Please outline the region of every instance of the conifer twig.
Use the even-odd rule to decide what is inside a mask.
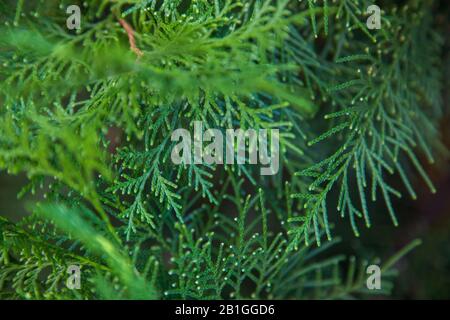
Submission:
[[[123,19],[119,18],[119,22],[125,30],[128,36],[129,41],[131,50],[135,53],[138,57],[139,58],[143,56],[143,53],[136,45],[133,28]]]

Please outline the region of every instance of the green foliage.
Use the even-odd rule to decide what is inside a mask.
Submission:
[[[370,228],[370,200],[383,200],[394,225],[398,224],[391,198],[402,195],[391,183],[387,174],[398,175],[412,199],[416,198],[412,178],[418,174],[435,191],[419,159],[422,152],[431,163],[437,142],[436,122],[441,114],[441,39],[432,21],[433,1],[410,1],[401,10],[390,2],[383,3],[383,29],[367,30],[364,13],[370,1],[360,1],[216,0],[177,1],[97,0],[82,3],[82,30],[67,31],[65,8],[75,1],[3,1],[0,8],[3,24],[0,29],[0,168],[11,174],[26,173],[30,180],[23,193],[39,188],[45,193],[46,200],[31,207],[33,215],[17,223],[0,219],[0,294],[1,298],[48,299],[194,299],[253,298],[290,299],[362,297],[375,292],[365,289],[365,268],[371,261],[327,253],[340,240],[332,236],[333,195],[337,195],[337,212],[350,221],[355,234],[359,236],[358,217]],[[174,144],[169,137],[176,128],[191,128],[194,121],[202,121],[207,128],[280,129],[280,171],[277,176],[263,177],[254,165],[173,165],[169,157]],[[416,240],[383,265],[383,295],[391,292],[394,262],[420,243]],[[82,266],[82,290],[69,290],[65,285],[68,265]]]
[[[401,193],[387,183],[386,174],[398,174],[412,199],[417,199],[416,194],[409,179],[403,158],[407,158],[429,187],[432,193],[436,191],[414,151],[419,148],[425,154],[429,163],[434,162],[431,150],[436,133],[436,122],[441,114],[439,60],[442,41],[437,33],[431,28],[432,18],[430,14],[423,13],[420,20],[409,21],[410,17],[404,14],[395,17],[403,27],[381,35],[377,43],[378,50],[372,53],[368,46],[364,55],[347,55],[337,59],[337,63],[353,63],[353,70],[348,71],[354,79],[333,87],[330,91],[344,91],[345,99],[351,98],[350,105],[338,111],[324,115],[326,119],[339,119],[333,127],[310,141],[309,146],[342,133],[342,142],[335,153],[323,160],[296,174],[313,178],[307,193],[296,193],[293,197],[303,199],[307,213],[305,217],[290,219],[294,223],[300,221],[302,226],[292,231],[297,234],[309,228],[312,223],[317,230],[319,225],[318,216],[323,217],[328,239],[331,237],[327,221],[327,195],[335,187],[339,189],[337,208],[342,217],[348,217],[355,234],[359,235],[356,218],[363,218],[367,228],[371,226],[367,196],[368,192],[372,201],[377,201],[377,193],[381,194],[394,225],[399,225],[392,205],[391,196],[401,197]],[[360,204],[354,204],[351,191],[355,184],[350,184],[351,179],[355,180]],[[414,45],[426,39],[433,39],[427,46]],[[425,61],[420,64],[411,63],[411,61]],[[431,85],[427,82],[419,79],[430,79]],[[316,232],[316,240],[320,241]]]

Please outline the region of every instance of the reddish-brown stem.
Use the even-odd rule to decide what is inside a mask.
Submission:
[[[136,45],[133,28],[123,19],[119,19],[119,21],[122,26],[125,30],[128,36],[129,41],[131,50],[136,53],[136,54],[138,57],[139,58],[143,56],[143,53]]]

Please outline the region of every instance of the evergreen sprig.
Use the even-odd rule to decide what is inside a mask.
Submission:
[[[4,23],[0,28],[0,168],[11,174],[26,173],[30,180],[21,195],[40,188],[47,198],[31,207],[32,215],[16,224],[0,217],[0,298],[47,299],[303,299],[363,297],[374,292],[366,289],[365,270],[372,261],[328,253],[330,247],[340,242],[332,227],[336,213],[349,220],[356,236],[360,234],[359,219],[371,227],[371,200],[384,202],[394,225],[398,223],[392,198],[401,196],[387,175],[397,175],[413,200],[417,197],[413,181],[415,176],[422,177],[432,192],[436,191],[422,164],[423,155],[431,163],[435,149],[439,148],[437,124],[443,108],[440,100],[442,39],[433,20],[434,1],[409,0],[402,8],[390,1],[383,1],[382,30],[369,30],[365,24],[368,1],[210,0],[150,0],[37,1],[4,1],[0,5],[0,15]],[[175,144],[169,137],[178,128],[192,129],[194,121],[203,121],[205,128],[280,129],[280,170],[277,176],[264,177],[254,165],[173,165],[169,155]],[[381,294],[390,294],[395,262],[421,242],[414,241],[382,265],[383,279]],[[82,9],[82,30],[68,31],[65,25],[66,7],[77,3]],[[65,285],[68,265],[82,266],[82,290],[69,290]],[[337,206],[331,199],[337,195]]]

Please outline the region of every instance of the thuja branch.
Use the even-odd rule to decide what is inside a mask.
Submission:
[[[127,34],[129,41],[131,50],[134,52],[135,52],[138,57],[139,58],[143,56],[143,53],[136,45],[134,34],[135,31],[133,29],[124,19],[120,18],[119,17],[119,21],[122,26],[125,30]]]

